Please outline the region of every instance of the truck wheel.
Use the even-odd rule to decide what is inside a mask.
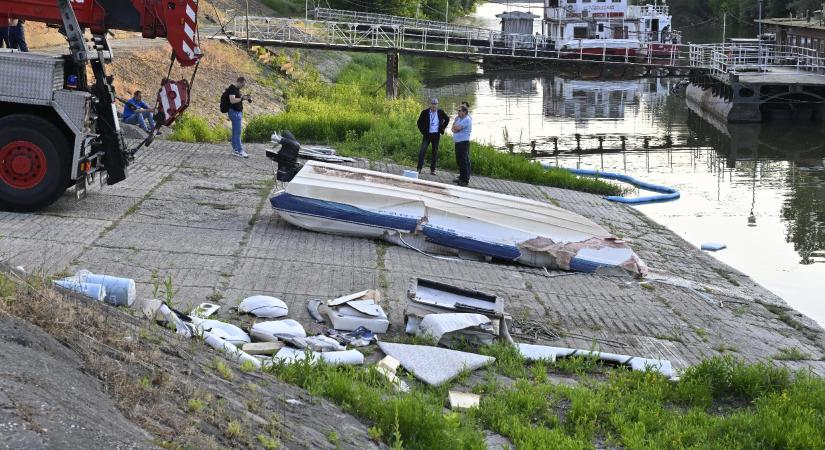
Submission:
[[[47,207],[59,198],[65,190],[69,176],[67,162],[70,148],[66,138],[54,124],[35,116],[19,114],[3,117],[0,121],[0,209],[19,211],[35,211]]]

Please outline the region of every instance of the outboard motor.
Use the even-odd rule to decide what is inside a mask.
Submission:
[[[277,132],[272,135],[271,139],[275,146],[270,150],[266,150],[267,157],[278,164],[276,179],[282,182],[287,182],[291,181],[303,166],[297,162],[300,149],[300,145],[290,131],[284,131],[283,136],[278,135]]]

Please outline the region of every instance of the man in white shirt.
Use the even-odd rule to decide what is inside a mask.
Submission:
[[[446,113],[438,107],[439,104],[438,99],[433,98],[430,103],[430,108],[423,110],[418,118],[417,125],[419,130],[422,135],[422,142],[419,153],[417,170],[420,174],[423,168],[427,149],[432,144],[431,161],[431,174],[435,176],[439,142],[450,120]]]

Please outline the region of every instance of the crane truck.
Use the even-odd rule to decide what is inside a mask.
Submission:
[[[126,179],[129,165],[138,149],[151,143],[153,132],[144,141],[130,149],[121,131],[112,76],[106,70],[114,55],[106,36],[112,30],[139,32],[145,38],[166,38],[172,47],[169,74],[176,62],[185,67],[194,67],[192,78],[173,81],[168,76],[162,80],[156,99],[156,126],[171,125],[188,106],[191,84],[202,56],[197,37],[198,0],[0,0],[0,24],[11,18],[42,22],[57,27],[67,40],[70,53],[62,56],[20,52],[13,49],[0,49],[0,210],[35,211],[51,205],[70,187],[75,186],[78,198],[85,196],[87,186],[97,178],[101,184],[113,185]]]

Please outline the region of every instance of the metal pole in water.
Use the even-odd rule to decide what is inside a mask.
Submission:
[[[723,31],[722,42],[723,46],[726,41],[726,22],[727,12],[725,11],[723,11]]]
[[[247,51],[250,47],[249,26],[249,2],[250,1],[246,0],[245,24],[246,38],[246,45]]]

